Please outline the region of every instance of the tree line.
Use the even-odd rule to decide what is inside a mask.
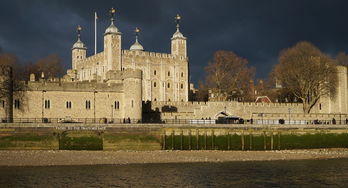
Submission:
[[[215,52],[212,59],[205,68],[206,75],[204,81],[199,82],[197,92],[194,100],[203,101],[211,100],[222,101],[234,100],[244,102],[254,102],[258,96],[266,96],[273,102],[297,102],[303,104],[304,113],[310,113],[311,109],[316,105],[319,99],[325,96],[334,96],[336,92],[338,83],[337,70],[338,65],[348,66],[348,55],[342,51],[334,58],[324,53],[317,47],[311,43],[306,41],[302,41],[289,48],[282,50],[279,55],[277,63],[273,67],[267,79],[255,80],[255,68],[250,66],[247,59],[240,57],[236,53],[229,51],[219,51]]]

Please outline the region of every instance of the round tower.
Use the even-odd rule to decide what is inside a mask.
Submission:
[[[123,72],[123,76],[124,98],[123,102],[124,108],[124,116],[127,120],[128,117],[134,121],[132,123],[142,119],[142,71],[137,69],[138,70],[127,69]]]
[[[187,57],[187,49],[186,42],[187,38],[183,36],[183,35],[180,31],[180,23],[181,17],[178,13],[176,17],[175,16],[176,26],[177,30],[176,31],[173,35],[171,39],[171,54],[174,55],[180,56]]]
[[[121,62],[121,36],[122,34],[114,24],[114,18],[116,11],[113,7],[110,11],[111,17],[111,23],[109,27],[106,30],[104,34],[104,59],[107,65],[107,69],[105,72],[109,71],[110,70],[121,70],[122,67]]]
[[[73,45],[72,50],[72,69],[75,70],[76,68],[76,63],[81,60],[86,58],[86,51],[87,49],[85,45],[81,40],[81,32],[82,28],[79,24],[77,27],[77,42]]]

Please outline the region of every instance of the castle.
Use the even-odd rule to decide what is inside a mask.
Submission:
[[[45,120],[67,118],[76,119],[80,122],[106,120],[110,122],[121,122],[127,120],[131,122],[137,122],[144,119],[143,115],[148,116],[159,113],[161,119],[216,119],[220,116],[236,116],[246,119],[263,119],[275,120],[289,116],[294,120],[315,119],[321,119],[325,120],[339,117],[340,119],[348,117],[348,92],[347,71],[346,67],[338,66],[337,71],[339,81],[336,96],[323,97],[312,110],[313,114],[303,114],[302,104],[287,104],[273,103],[269,104],[259,103],[246,103],[233,101],[225,102],[189,102],[189,64],[187,54],[186,38],[180,31],[179,22],[181,18],[178,14],[175,18],[176,22],[176,30],[171,38],[171,54],[145,51],[138,38],[139,28],[135,30],[136,35],[135,42],[128,50],[121,47],[122,34],[115,24],[115,9],[111,9],[111,25],[106,28],[104,35],[104,51],[94,55],[87,57],[87,49],[81,38],[81,27],[77,27],[77,41],[72,47],[72,69],[67,70],[67,74],[62,79],[45,79],[43,74],[40,79],[32,75],[22,98],[14,98],[14,118],[29,119],[40,119]],[[5,103],[0,104],[0,118],[5,117]]]
[[[142,79],[142,101],[188,101],[188,90],[189,86],[188,79],[189,77],[186,39],[180,31],[179,26],[180,17],[178,14],[175,18],[177,22],[177,29],[171,39],[171,54],[151,52],[146,52],[138,40],[138,34],[140,30],[137,28],[135,29],[136,37],[135,43],[131,46],[129,50],[123,49],[121,45],[122,38],[122,34],[115,25],[114,14],[115,10],[113,8],[111,12],[112,17],[110,26],[105,30],[104,37],[104,51],[95,55],[88,57],[86,55],[86,48],[80,37],[81,28],[78,26],[78,39],[72,48],[72,68],[64,78],[73,81],[88,81],[107,82],[117,75],[117,71],[123,71],[127,69],[137,70],[141,70],[143,74]]]

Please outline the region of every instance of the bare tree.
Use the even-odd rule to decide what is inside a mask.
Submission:
[[[218,51],[215,52],[212,60],[205,69],[207,73],[206,81],[207,87],[211,89],[214,93],[218,95],[219,100],[226,100],[243,95],[249,92],[250,85],[250,81],[254,78],[255,69],[247,67],[248,61],[245,59],[240,57],[233,52],[225,51]]]
[[[296,97],[302,101],[304,113],[309,113],[313,107],[322,96],[334,95],[336,91],[337,81],[336,67],[337,63],[319,50],[319,49],[309,42],[304,41],[296,44],[295,46],[282,51],[279,57],[279,63],[274,68],[272,73],[281,83],[282,87],[287,89]]]
[[[12,54],[0,54],[0,99],[5,102],[5,107],[6,121],[8,122],[12,122],[13,118],[13,100],[14,98],[18,99],[21,101],[25,100],[24,99],[24,93],[23,91],[25,90],[26,86],[24,82],[20,81],[20,67],[18,64],[18,60],[16,56]]]
[[[61,62],[61,58],[58,56],[54,54],[40,59],[34,64],[28,64],[26,68],[26,70],[30,75],[30,73],[34,73],[37,77],[41,76],[41,73],[44,72],[44,73],[47,78],[51,78],[58,77],[62,75],[64,71],[64,68]]]

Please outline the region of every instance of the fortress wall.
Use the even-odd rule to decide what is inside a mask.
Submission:
[[[176,56],[170,54],[140,51],[136,51],[122,50],[122,65],[126,70],[127,68],[134,69],[139,69],[143,71],[143,78],[142,83],[143,95],[142,97],[143,101],[188,101],[188,65],[187,58]]]
[[[165,113],[163,119],[174,119],[175,117],[178,119],[196,119],[207,118],[216,119],[218,114],[221,112],[225,112],[229,115],[237,116],[246,119],[250,119],[253,113],[288,113],[290,107],[292,113],[303,113],[302,104],[280,103],[245,103],[233,101],[228,102],[152,102],[152,109],[156,110],[157,107],[161,112],[164,109],[175,109],[177,113],[173,112]]]

